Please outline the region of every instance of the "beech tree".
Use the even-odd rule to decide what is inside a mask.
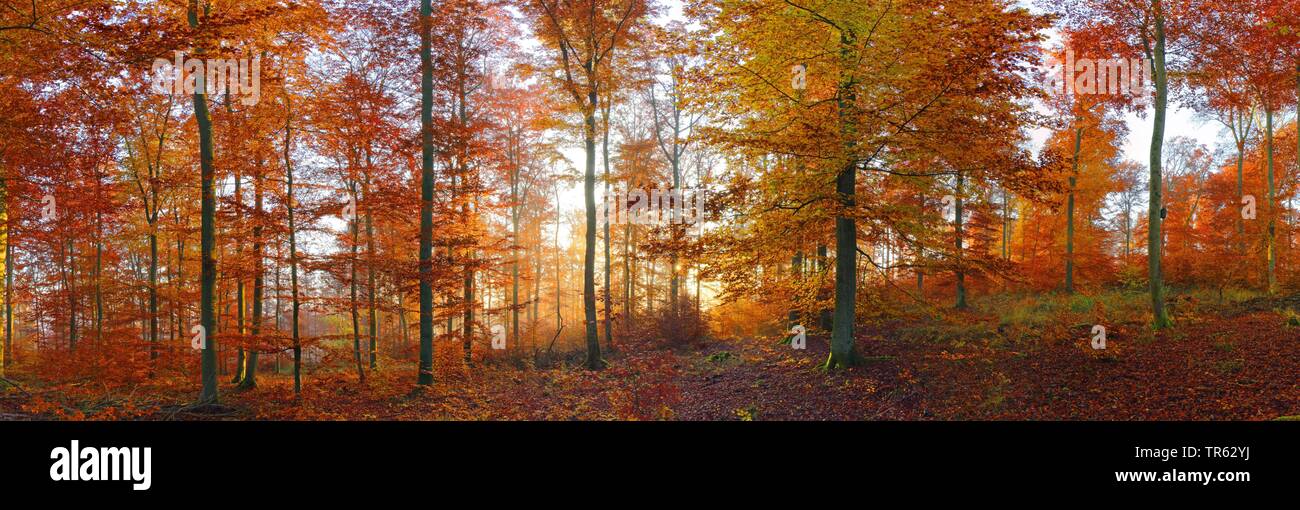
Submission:
[[[537,35],[552,51],[554,74],[547,75],[555,80],[555,85],[572,103],[572,107],[582,118],[582,137],[586,157],[584,181],[585,208],[587,216],[583,276],[583,296],[587,351],[586,367],[593,370],[604,367],[599,345],[595,296],[596,205],[594,192],[597,124],[596,117],[603,88],[608,85],[609,76],[606,67],[614,51],[624,47],[635,37],[642,19],[648,14],[649,5],[643,0],[529,0],[523,5],[532,18]]]

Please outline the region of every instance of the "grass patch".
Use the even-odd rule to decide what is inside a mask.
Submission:
[[[756,405],[752,405],[745,408],[735,410],[734,413],[740,421],[745,421],[749,422],[758,420],[758,410]]]
[[[1215,363],[1216,370],[1225,375],[1237,373],[1241,371],[1244,365],[1243,361],[1238,359],[1232,359],[1228,360],[1221,360]]]

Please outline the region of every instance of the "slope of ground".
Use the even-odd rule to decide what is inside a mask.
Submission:
[[[468,370],[444,362],[433,389],[412,392],[413,368],[392,366],[374,373],[362,384],[346,370],[309,374],[301,401],[294,403],[289,376],[261,375],[262,387],[241,393],[224,387],[221,407],[187,407],[197,381],[162,381],[117,388],[86,382],[46,385],[20,372],[1,384],[0,419],[544,420],[674,419],[692,420],[1267,420],[1300,414],[1300,327],[1278,302],[1250,302],[1212,313],[1183,316],[1175,330],[1153,333],[1140,324],[1112,324],[1104,351],[1092,349],[1088,323],[1045,327],[1029,338],[1011,336],[992,316],[950,315],[934,322],[901,321],[864,329],[857,343],[864,362],[859,368],[828,373],[819,368],[827,354],[826,340],[810,336],[807,350],[795,350],[775,339],[714,341],[697,350],[634,349],[610,357],[610,368],[596,373],[573,367],[519,369],[489,362]]]

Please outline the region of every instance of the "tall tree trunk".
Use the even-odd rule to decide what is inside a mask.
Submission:
[[[1237,142],[1238,151],[1236,160],[1237,174],[1237,186],[1238,206],[1241,206],[1244,199],[1244,161],[1245,139],[1239,139]],[[1244,219],[1239,213],[1236,218],[1239,249],[1240,253],[1244,256],[1246,252],[1246,248],[1244,238]]]
[[[858,364],[858,356],[855,345],[854,333],[857,274],[857,246],[855,221],[842,213],[836,216],[836,256],[834,321],[832,326],[831,345],[831,353],[826,363],[828,369],[852,366]],[[850,161],[841,171],[837,179],[836,189],[842,203],[842,207],[849,208],[854,206],[854,194],[856,186],[856,165]]]
[[[218,401],[216,332],[216,319],[214,306],[216,279],[216,265],[214,257],[215,243],[215,204],[212,131],[206,99],[206,80],[203,74],[198,74],[193,99],[200,142],[201,192],[201,277],[200,322],[206,341],[201,357],[201,371],[202,389],[198,399],[200,403],[214,403]],[[199,28],[198,0],[190,0],[188,14],[189,25],[193,29]],[[195,48],[196,55],[201,59],[205,54],[204,47]]]
[[[173,209],[173,216],[174,224],[177,228],[176,238],[177,262],[173,273],[175,288],[175,297],[172,304],[173,313],[175,317],[176,327],[174,339],[184,339],[185,302],[182,297],[184,277],[184,253],[185,243],[183,233],[179,228],[182,223],[180,207],[178,206]]]
[[[11,364],[11,348],[12,338],[11,315],[11,277],[12,265],[9,235],[10,227],[8,201],[9,197],[8,178],[6,173],[0,168],[0,257],[3,257],[3,264],[0,264],[0,268],[3,272],[0,279],[4,286],[3,295],[4,304],[3,311],[3,319],[5,323],[3,330],[3,344],[0,348],[0,376],[5,375],[5,369]]]
[[[801,283],[803,279],[803,251],[796,251],[791,260],[791,275],[797,286],[802,287]],[[800,324],[801,314],[797,302],[793,302],[788,314],[788,321],[791,328]]]
[[[1001,256],[1003,260],[1009,260],[1009,238],[1010,233],[1009,229],[1010,217],[1009,194],[1007,189],[1003,186],[1002,215],[1002,237]]]
[[[819,283],[825,281],[822,275],[828,270],[829,262],[829,256],[828,247],[824,244],[819,244],[816,248],[816,269],[819,274],[819,282],[817,294],[820,302],[828,297],[825,288]],[[819,326],[822,330],[829,331],[833,329],[833,313],[831,308],[823,307],[819,312]]]
[[[351,236],[350,243],[350,258],[349,262],[350,272],[349,281],[350,293],[349,304],[352,326],[354,366],[359,382],[365,382],[365,373],[363,367],[361,351],[358,300],[357,270],[359,237],[359,217],[354,209],[349,222]],[[352,181],[349,185],[352,203],[357,205],[358,201],[356,189],[356,183]]]
[[[1075,199],[1077,180],[1079,173],[1081,145],[1083,128],[1075,127],[1075,134],[1072,172],[1069,178],[1069,191],[1067,209],[1066,262],[1065,277],[1065,291],[1069,294],[1074,294],[1074,247],[1075,219]]]
[[[95,324],[95,331],[96,336],[94,340],[96,346],[101,345],[103,338],[103,322],[104,312],[102,290],[103,245],[102,214],[96,211],[96,259],[94,279],[94,296],[96,309]]]
[[[1277,292],[1278,284],[1276,274],[1276,238],[1275,177],[1274,134],[1273,123],[1274,113],[1272,105],[1265,103],[1265,131],[1266,143],[1267,177],[1268,222],[1267,231],[1267,291],[1270,296]]]
[[[611,325],[612,301],[611,243],[610,228],[610,213],[607,199],[604,214],[604,330],[606,348],[610,353],[614,352]],[[606,197],[609,196],[611,187],[609,153],[609,118],[612,101],[612,94],[607,97],[602,110],[603,137],[602,144],[604,171],[604,189]]]
[[[362,191],[362,195],[365,202],[365,222],[367,241],[367,281],[369,356],[369,368],[373,371],[378,369],[378,352],[379,320],[377,305],[377,294],[375,256],[376,258],[374,228],[372,214],[369,200],[370,196],[369,175],[371,167],[371,157],[369,148],[367,148],[367,173]]]
[[[158,344],[159,340],[158,321],[158,243],[156,217],[148,224],[150,254],[148,274],[149,284],[149,355],[151,363],[150,375],[154,374],[152,363],[158,359]]]
[[[301,380],[302,348],[300,336],[300,311],[301,303],[299,295],[298,276],[298,262],[296,246],[296,235],[294,182],[293,169],[291,155],[292,110],[286,95],[286,116],[284,150],[284,162],[286,174],[286,203],[288,226],[291,303],[291,330],[293,357],[293,372],[295,401],[301,396]]]
[[[584,198],[586,211],[586,223],[583,270],[583,303],[587,352],[586,359],[586,367],[592,371],[603,367],[597,330],[597,320],[595,294],[595,253],[597,228],[594,192],[595,182],[595,144],[596,122],[595,111],[598,106],[598,93],[593,85],[588,94],[590,108],[585,114],[584,142],[586,154],[584,182]],[[588,75],[594,78],[595,72],[588,63]]]
[[[520,253],[519,248],[521,244],[519,227],[521,203],[520,202],[519,189],[520,169],[518,151],[518,135],[512,133],[511,140],[512,146],[512,155],[510,181],[511,205],[511,237],[512,243],[511,250],[512,254],[511,275],[511,298],[510,302],[511,316],[511,332],[510,341],[516,351],[521,352],[519,325],[519,277]]]
[[[632,275],[632,245],[631,241],[632,235],[632,225],[630,221],[624,221],[623,274],[623,330],[625,333],[630,332],[630,327],[634,318],[634,310],[632,300],[632,286],[633,282]]]
[[[540,307],[541,285],[543,274],[543,258],[542,225],[541,217],[536,222],[536,240],[534,254],[534,274],[532,298],[532,312],[533,322],[530,329],[530,346],[535,357],[537,351],[537,341],[538,327],[540,324]]]
[[[954,221],[955,237],[956,271],[956,298],[955,309],[967,309],[967,293],[965,285],[964,256],[964,210],[964,201],[963,197],[964,191],[964,174],[958,170],[956,177],[955,202],[955,217]]]
[[[422,150],[419,267],[420,347],[418,385],[429,386],[433,385],[433,346],[432,235],[433,226],[432,207],[434,186],[433,179],[433,121],[432,114],[433,90],[431,44],[431,21],[432,9],[430,0],[421,0],[420,9],[421,98],[421,146]]]
[[[1154,68],[1155,86],[1156,90],[1154,104],[1154,122],[1150,155],[1150,173],[1148,223],[1148,251],[1149,285],[1152,303],[1153,325],[1154,329],[1162,329],[1173,325],[1165,309],[1164,287],[1161,273],[1162,245],[1161,229],[1163,204],[1162,197],[1162,149],[1166,118],[1168,93],[1165,48],[1164,15],[1160,0],[1154,0],[1155,14],[1155,34],[1154,49],[1149,49]]]
[[[835,288],[835,307],[831,338],[831,351],[825,366],[829,369],[856,365],[859,361],[854,339],[856,303],[857,271],[857,246],[855,221],[847,212],[856,206],[855,200],[857,164],[855,151],[857,134],[855,127],[856,79],[850,72],[841,77],[837,102],[841,134],[845,148],[845,161],[836,180],[836,191],[843,210],[835,216],[836,257]],[[856,53],[857,37],[853,32],[841,30],[840,62],[847,69],[856,64]]]
[[[556,208],[557,214],[554,243],[555,249],[555,262],[556,272],[555,277],[556,335],[558,336],[563,327],[562,306],[562,255],[559,242],[560,236],[560,215],[559,217],[560,203],[558,184],[555,190],[556,198]]]
[[[472,347],[474,328],[475,274],[475,263],[476,253],[474,242],[471,240],[469,248],[464,251],[465,258],[462,287],[463,303],[462,341],[463,359],[465,366],[472,366]],[[470,179],[468,159],[468,154],[463,145],[457,161],[458,170],[461,177],[460,184],[467,190],[472,190],[476,181]],[[463,78],[459,83],[457,107],[460,126],[468,126],[467,103],[467,96]],[[461,206],[461,212],[462,224],[467,226],[471,224],[472,219],[470,213],[470,200],[464,200]],[[477,197],[477,192],[473,192],[472,196]]]
[[[400,330],[400,334],[402,354],[401,359],[405,359],[405,351],[409,345],[409,325],[406,318],[405,299],[405,292],[399,287],[396,291],[397,296],[398,314],[398,325]]]
[[[253,238],[252,254],[254,270],[252,311],[251,322],[251,336],[254,342],[260,342],[261,324],[263,309],[265,273],[263,255],[263,233],[262,220],[264,201],[262,181],[262,168],[260,160],[254,180],[254,225],[252,230]],[[259,357],[259,351],[256,346],[246,350],[245,366],[243,370],[243,377],[238,386],[239,389],[250,389],[256,387],[256,375]]]
[[[236,271],[236,305],[237,309],[236,316],[236,324],[237,334],[242,337],[245,331],[245,289],[242,271]],[[242,200],[241,183],[242,177],[239,171],[235,171],[234,196],[236,205],[235,214],[238,234],[242,234],[242,229],[238,228],[242,222]],[[243,371],[246,361],[244,347],[240,344],[237,348],[236,366],[231,383],[237,384],[241,382],[244,376]],[[242,265],[242,252],[243,248],[241,243],[236,243],[236,262]],[[227,98],[227,108],[230,108],[229,96]]]
[[[65,252],[67,257],[67,264],[68,270],[65,285],[68,295],[69,319],[69,349],[74,352],[77,346],[78,338],[77,317],[76,272],[75,246],[74,241],[70,239],[67,243]]]
[[[677,222],[677,208],[676,203],[671,213],[673,217],[669,223],[669,230],[672,242],[672,250],[670,254],[669,267],[671,274],[669,289],[669,298],[670,312],[675,319],[680,316],[679,301],[680,288],[679,273],[679,259],[677,243],[680,233]],[[680,165],[676,147],[676,141],[674,141],[672,164],[673,182],[673,190],[680,190]]]
[[[6,241],[4,249],[4,269],[5,273],[4,278],[5,285],[4,294],[4,328],[5,340],[3,348],[3,363],[0,363],[0,369],[12,365],[13,361],[13,291],[14,270],[13,257],[13,245],[7,240],[9,228],[8,217],[5,217],[6,223],[5,231]]]

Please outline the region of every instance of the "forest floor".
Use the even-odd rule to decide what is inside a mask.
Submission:
[[[828,373],[819,368],[829,352],[826,339],[810,335],[806,350],[795,350],[778,339],[712,340],[699,348],[657,349],[632,347],[609,357],[610,367],[593,373],[571,365],[541,369],[488,360],[469,370],[441,358],[434,387],[414,393],[414,367],[384,367],[359,382],[354,371],[320,371],[305,375],[301,400],[294,402],[290,376],[261,374],[258,389],[238,392],[223,384],[221,406],[200,408],[186,406],[198,389],[196,380],[153,381],[116,387],[84,381],[55,384],[41,382],[17,366],[0,386],[0,419],[64,419],[475,420],[605,420],[609,419],[742,420],[1267,420],[1300,416],[1300,322],[1292,310],[1300,309],[1300,298],[1199,306],[1196,312],[1176,316],[1177,328],[1155,333],[1138,321],[1108,324],[1105,351],[1090,348],[1092,310],[1056,316],[1052,323],[1008,322],[989,312],[944,313],[942,317],[915,317],[863,327],[857,345],[863,362],[860,367]]]

